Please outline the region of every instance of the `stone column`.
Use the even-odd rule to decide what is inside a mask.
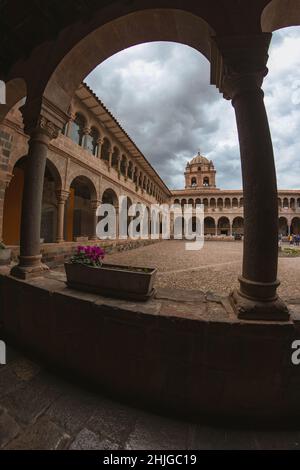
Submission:
[[[40,235],[42,204],[44,177],[45,172],[48,148],[51,139],[56,138],[59,132],[58,127],[44,117],[40,117],[37,126],[31,133],[28,155],[26,159],[26,164],[22,205],[20,251],[19,264],[12,269],[11,274],[16,277],[23,279],[38,275],[49,268],[41,263],[40,244]]]
[[[102,138],[101,138],[97,140],[98,147],[97,154],[97,158],[101,159],[101,155],[103,142],[104,142]]]
[[[118,157],[117,166],[118,177],[120,180],[121,174],[121,158],[120,156]]]
[[[216,37],[215,40],[223,62],[222,76],[219,86],[225,97],[231,99],[235,111],[240,147],[243,180],[245,221],[243,273],[239,280],[241,289],[233,293],[232,297],[238,316],[243,319],[284,321],[289,319],[289,315],[286,305],[278,298],[277,291],[279,284],[277,277],[278,253],[278,220],[277,185],[272,144],[267,115],[264,104],[264,96],[261,86],[268,71],[266,67],[271,34],[267,33],[261,33],[256,35],[246,36]]]
[[[57,204],[57,232],[56,243],[62,243],[65,241],[64,238],[64,227],[65,205],[67,200],[68,200],[70,192],[62,190],[58,190],[57,192],[56,190]]]
[[[92,223],[92,232],[90,238],[90,240],[95,241],[99,240],[98,239],[96,231],[98,222],[97,211],[98,207],[101,205],[101,201],[99,200],[92,200],[91,203],[91,211],[93,220]]]
[[[125,168],[125,181],[129,180],[128,179],[129,164],[127,160],[126,159]]]
[[[66,128],[66,137],[71,138],[71,136],[72,124],[75,119],[75,114],[71,113],[70,118],[67,123]]]
[[[84,149],[88,150],[88,136],[89,136],[91,131],[90,128],[86,127],[85,129],[84,127],[83,134],[83,145]]]
[[[112,158],[113,152],[112,148],[109,152],[109,158],[107,163],[108,165],[108,171],[111,171],[112,165]]]
[[[120,240],[119,239],[120,230],[119,229],[119,219],[120,221],[119,214],[119,206],[115,206],[116,214],[116,241]]]

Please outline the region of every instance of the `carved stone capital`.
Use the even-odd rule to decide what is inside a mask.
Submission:
[[[45,117],[44,116],[40,116],[37,122],[37,124],[35,128],[31,131],[31,137],[33,137],[39,134],[43,134],[49,138],[50,140],[55,139],[57,138],[61,129],[51,121]]]
[[[102,201],[100,200],[91,200],[90,203],[91,210],[94,212],[97,211],[98,207],[102,204]]]
[[[69,191],[61,190],[57,190],[56,193],[57,202],[61,204],[64,204],[68,199],[70,194]]]
[[[212,38],[212,83],[216,85],[223,94],[226,99],[233,99],[238,95],[245,92],[254,91],[262,93],[261,88],[264,78],[267,74],[268,70],[266,65],[268,60],[268,51],[272,35],[269,33],[262,33],[258,34],[245,36],[216,36]]]

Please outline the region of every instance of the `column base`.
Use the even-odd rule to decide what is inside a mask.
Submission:
[[[10,273],[12,276],[22,280],[26,280],[37,277],[41,276],[49,271],[49,267],[41,262],[41,256],[37,256],[33,257],[19,257],[19,264],[13,267]]]
[[[288,322],[290,318],[289,310],[283,301],[278,297],[271,300],[265,301],[260,300],[262,299],[253,299],[245,297],[240,291],[236,290],[231,293],[230,298],[233,307],[236,314],[238,318],[242,320],[263,321],[269,321]]]

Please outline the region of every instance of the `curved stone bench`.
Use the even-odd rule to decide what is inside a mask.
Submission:
[[[177,414],[195,420],[204,416],[246,419],[297,419],[300,414],[300,366],[294,366],[291,361],[293,340],[300,339],[300,307],[295,305],[292,322],[286,324],[245,322],[237,320],[227,299],[192,291],[159,291],[156,299],[143,304],[108,299],[67,289],[62,275],[55,274],[27,282],[17,280],[7,275],[0,275],[1,318],[6,337],[56,367],[93,384],[121,399],[125,399],[138,406],[149,407],[160,412]]]

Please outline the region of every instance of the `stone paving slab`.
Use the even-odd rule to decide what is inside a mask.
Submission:
[[[239,429],[231,428],[230,421],[222,426],[203,424],[195,424],[159,416],[109,399],[99,392],[87,391],[84,386],[80,387],[59,379],[44,369],[42,365],[35,363],[10,348],[8,356],[14,358],[5,366],[0,367],[0,384],[4,375],[9,373],[16,378],[16,382],[5,382],[8,388],[1,403],[0,414],[0,449],[34,449],[119,450],[155,450],[250,449],[298,449],[300,444],[300,430],[259,430],[243,428]]]

